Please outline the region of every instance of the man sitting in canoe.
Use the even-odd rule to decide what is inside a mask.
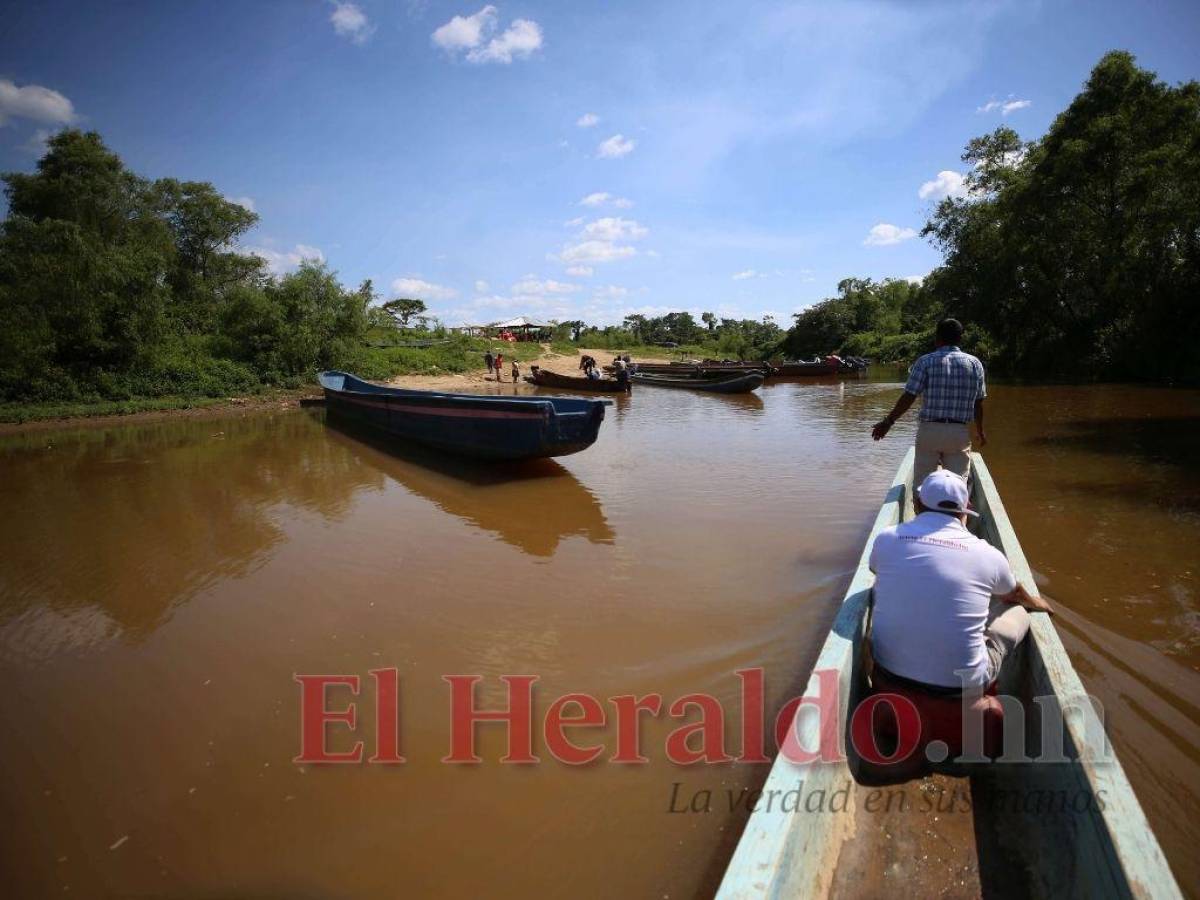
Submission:
[[[921,482],[917,499],[918,514],[910,521],[882,530],[872,546],[869,564],[876,576],[871,646],[875,664],[888,679],[936,695],[982,692],[995,681],[1005,658],[1026,635],[1031,624],[1025,607],[1049,610],[1043,600],[1033,598],[1016,580],[1004,554],[966,529],[967,517],[978,515],[968,508],[968,488],[965,479],[945,469],[937,469]]]

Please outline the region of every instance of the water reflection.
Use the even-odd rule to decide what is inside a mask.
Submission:
[[[116,631],[142,635],[159,626],[172,608],[218,580],[243,577],[261,564],[284,537],[273,508],[283,503],[333,520],[343,516],[355,491],[382,488],[383,475],[359,464],[342,447],[320,439],[320,429],[306,416],[290,414],[214,421],[171,421],[114,428],[20,435],[0,442],[0,463],[6,476],[0,484],[0,508],[27,513],[0,518],[0,546],[4,547],[4,565],[0,567],[0,628],[22,616],[21,634],[56,632],[71,645],[89,644]]]
[[[342,448],[364,467],[371,469],[435,504],[438,508],[536,557],[552,557],[562,539],[579,535],[594,543],[611,544],[615,536],[596,497],[559,463],[549,459],[507,464],[480,463],[393,441],[333,416],[324,418],[330,442]]]

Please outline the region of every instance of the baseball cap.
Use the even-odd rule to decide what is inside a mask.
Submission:
[[[919,499],[926,509],[956,514],[964,513],[971,516],[979,516],[975,511],[968,509],[969,491],[966,480],[953,472],[940,468],[935,470],[924,479],[918,490]]]

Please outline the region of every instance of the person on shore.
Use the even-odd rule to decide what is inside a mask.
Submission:
[[[495,372],[495,379],[498,383],[502,380],[503,374],[503,353],[497,353],[494,358]]]
[[[916,500],[918,514],[910,521],[882,530],[874,541],[868,564],[875,577],[871,648],[875,664],[884,677],[939,696],[954,691],[983,691],[996,680],[1003,662],[1026,635],[1031,624],[1027,608],[1049,611],[1049,606],[1018,583],[1004,554],[966,529],[967,517],[978,515],[969,509],[967,480],[943,468],[930,474],[921,482]]]
[[[511,366],[511,375],[512,383],[516,384],[520,378],[520,371],[518,361],[514,359]]]
[[[489,378],[492,376],[494,368],[494,358],[492,353],[489,349],[484,355],[485,364],[488,372],[487,377]]]
[[[970,423],[975,423],[980,448],[986,445],[983,404],[986,394],[984,366],[979,359],[962,351],[958,345],[963,333],[963,326],[957,319],[948,318],[938,323],[935,335],[936,349],[918,359],[911,369],[904,391],[889,414],[872,428],[873,440],[881,440],[919,395],[923,395],[916,441],[913,484],[918,484],[939,465],[966,478],[970,468],[969,453],[972,447]]]

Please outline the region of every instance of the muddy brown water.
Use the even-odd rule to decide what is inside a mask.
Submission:
[[[745,818],[743,790],[758,787],[766,765],[675,766],[664,754],[672,700],[704,692],[727,703],[729,752],[738,753],[739,669],[763,667],[770,711],[803,685],[878,506],[916,425],[910,416],[881,444],[867,436],[899,390],[886,374],[867,380],[778,383],[741,398],[644,389],[617,401],[591,450],[556,462],[490,469],[388,447],[308,410],[13,435],[0,441],[0,798],[7,828],[0,844],[0,877],[11,896],[317,897],[452,896],[693,897],[713,892]],[[991,393],[987,457],[1032,567],[1062,610],[1058,623],[1084,684],[1103,702],[1116,748],[1185,890],[1200,883],[1200,748],[1200,392],[1121,386],[995,386]],[[551,758],[538,734],[539,765],[505,765],[498,727],[480,727],[479,766],[443,765],[450,741],[450,690],[442,675],[480,675],[479,705],[503,705],[502,675],[536,675],[534,722],[565,692],[617,695],[662,694],[665,713],[643,723],[644,765],[567,765]],[[300,690],[294,674],[354,674],[364,679],[359,715],[369,754],[375,732],[369,669],[399,669],[403,765],[297,766]],[[617,748],[612,724],[573,732],[575,741]],[[351,745],[343,726],[329,726],[331,747]],[[349,700],[345,689],[330,689],[332,706]]]

